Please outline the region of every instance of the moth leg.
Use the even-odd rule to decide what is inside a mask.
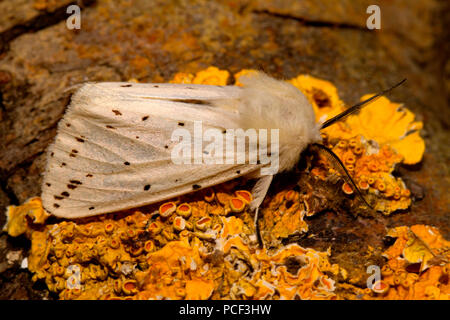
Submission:
[[[250,210],[255,210],[254,221],[255,229],[259,244],[263,248],[264,244],[260,233],[258,221],[259,215],[259,208],[263,201],[268,191],[270,186],[273,179],[273,175],[269,175],[265,176],[262,176],[256,183],[252,190],[252,193],[254,198],[250,205]]]

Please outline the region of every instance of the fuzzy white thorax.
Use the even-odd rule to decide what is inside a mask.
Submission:
[[[222,108],[235,109],[239,112],[239,127],[245,129],[251,128],[258,129],[279,129],[279,172],[291,169],[298,162],[301,152],[306,148],[308,144],[321,141],[320,126],[316,123],[314,111],[312,106],[303,93],[289,83],[272,78],[263,73],[259,73],[242,76],[239,80],[243,85],[243,89],[238,99],[227,100],[219,100],[214,103]]]

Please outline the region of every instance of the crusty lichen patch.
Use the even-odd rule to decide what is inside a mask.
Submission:
[[[27,224],[32,243],[28,267],[34,274],[33,281],[44,280],[50,290],[58,293],[61,299],[285,299],[301,298],[306,299],[336,298],[334,292],[334,281],[327,273],[338,273],[338,265],[331,265],[328,260],[329,252],[319,252],[292,244],[269,250],[260,248],[255,235],[251,215],[246,206],[237,214],[232,208],[233,200],[247,198],[248,192],[238,190],[233,195],[226,192],[208,192],[203,200],[179,203],[169,202],[160,206],[158,211],[136,211],[132,213],[111,214],[77,221],[64,221],[39,227],[35,224]],[[27,203],[17,209],[28,210],[31,203]],[[8,230],[14,230],[15,221],[11,220]]]
[[[273,248],[259,248],[254,233],[251,216],[247,209],[236,215],[222,203],[224,199],[233,199],[239,191],[233,194],[208,192],[203,200],[179,203],[171,202],[161,205],[159,211],[145,210],[129,213],[119,213],[75,221],[65,221],[49,224],[26,222],[26,231],[32,242],[27,268],[33,273],[33,281],[44,281],[50,290],[59,294],[62,299],[296,299],[450,299],[449,275],[450,243],[444,239],[436,228],[422,225],[395,228],[388,231],[387,236],[396,240],[383,254],[386,259],[384,266],[380,266],[380,279],[367,289],[352,285],[353,281],[347,277],[348,271],[335,264],[330,264],[331,249],[321,252],[292,243],[285,246],[272,241]],[[298,196],[292,190],[275,196],[265,213],[278,210],[288,201],[295,201]],[[286,229],[273,227],[274,237],[286,235]],[[163,218],[160,211],[173,205],[177,208]],[[17,208],[21,210],[29,210],[30,202]],[[176,219],[185,219],[181,227],[176,227]],[[191,214],[186,214],[187,207],[191,210]],[[20,223],[11,219],[10,224]]]
[[[11,236],[15,237],[25,233],[28,229],[27,219],[31,219],[35,223],[40,224],[44,223],[47,218],[50,215],[43,209],[41,199],[38,197],[34,197],[27,200],[23,205],[19,206],[8,206],[6,212],[7,221],[3,229],[5,231]]]
[[[384,252],[383,256],[388,259],[387,263],[381,268],[381,279],[373,284],[372,290],[362,290],[356,289],[354,292],[362,295],[363,299],[413,300],[450,300],[450,284],[449,280],[450,272],[450,242],[445,240],[436,228],[424,225],[415,225],[410,227],[405,226],[394,228],[388,231],[387,235],[395,239],[395,243]]]

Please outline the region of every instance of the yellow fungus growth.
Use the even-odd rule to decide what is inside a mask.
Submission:
[[[400,104],[392,102],[384,96],[372,102],[368,107],[362,109],[359,114],[350,116],[343,122],[335,125],[336,129],[329,133],[333,138],[344,139],[350,139],[358,135],[362,136],[367,140],[372,140],[377,142],[380,147],[388,146],[402,156],[404,164],[414,164],[421,161],[425,148],[424,140],[419,136],[419,131],[423,126],[422,122],[414,121],[415,115]],[[368,99],[371,95],[364,95],[361,100]]]
[[[307,75],[299,75],[299,76],[288,81],[290,83],[304,93],[312,105],[316,116],[316,120],[323,122],[332,117],[345,110],[345,104],[340,99],[337,92],[337,88],[333,84],[328,81],[320,79]]]
[[[241,199],[247,204],[250,204],[253,199],[253,198],[250,192],[246,190],[239,190],[235,192],[236,196]]]
[[[326,143],[342,161],[355,182],[362,191],[367,190],[366,196],[376,198],[373,205],[375,209],[387,215],[397,210],[407,209],[411,205],[410,192],[401,179],[393,176],[392,173],[396,165],[402,161],[402,157],[386,144],[380,148],[374,147],[360,135],[349,139],[342,139],[332,143],[327,140]],[[311,169],[313,174],[323,179],[330,175],[340,173],[339,169],[331,163],[324,157],[315,168]],[[353,193],[353,187],[347,183],[342,184],[343,193],[349,195]]]
[[[381,280],[379,280],[374,283],[371,289],[374,292],[382,295],[388,292],[389,288],[389,284]]]
[[[177,210],[177,207],[175,203],[173,202],[169,202],[161,205],[159,209],[159,214],[160,212],[161,217],[167,218],[168,217]]]
[[[252,215],[246,211],[230,216],[208,213],[211,205],[201,200],[188,203],[193,213],[185,222],[193,225],[192,230],[177,231],[175,220],[184,218],[177,215],[163,220],[151,210],[147,212],[119,213],[74,221],[62,221],[36,228],[34,224],[28,224],[32,242],[28,267],[33,274],[33,280],[45,282],[49,290],[59,293],[60,299],[296,299],[449,299],[450,241],[446,241],[436,228],[422,225],[395,228],[388,231],[387,235],[397,240],[382,255],[388,260],[381,269],[382,279],[365,289],[346,283],[336,283],[336,277],[348,278],[345,270],[329,262],[330,250],[323,252],[303,248],[296,244],[281,245],[279,241],[264,242],[273,249],[259,248],[253,229]],[[289,236],[293,232],[288,227],[282,229],[280,223],[287,225],[301,219],[297,214],[301,205],[298,192],[289,189],[275,195],[265,209],[262,225],[268,226],[274,216],[271,211],[280,213],[279,221],[272,224],[273,238]],[[161,231],[156,233],[149,230],[152,223],[159,225]],[[281,219],[285,216],[290,216],[292,221]],[[368,252],[374,252],[374,248],[368,247]],[[340,292],[335,292],[336,284]]]
[[[298,192],[291,190],[286,190],[280,192],[274,196],[268,204],[268,205],[261,208],[262,216],[260,224],[260,228],[264,242],[270,244],[277,243],[282,239],[298,234],[305,233],[308,229],[308,225],[303,219],[308,211],[303,202],[300,198]]]
[[[125,294],[129,295],[133,295],[137,293],[137,285],[135,280],[125,280],[122,284],[122,290]]]
[[[430,265],[430,261],[440,260],[438,259],[446,260],[450,259],[450,241],[447,241],[442,237],[437,229],[433,227],[422,225],[415,225],[409,228],[407,227],[399,227],[389,230],[387,235],[396,239],[396,241],[383,255],[389,259],[402,256],[407,264],[420,264],[420,271],[426,270]]]
[[[351,186],[347,183],[345,182],[342,186],[342,191],[343,189],[344,193],[348,195],[353,194],[353,190]]]
[[[185,218],[189,218],[191,214],[192,210],[191,206],[185,202],[177,207],[176,211],[178,215]]]
[[[339,266],[328,263],[329,252],[322,253],[293,244],[286,246],[278,245],[276,250],[260,249],[254,232],[253,215],[247,211],[247,206],[252,197],[248,191],[238,190],[233,194],[222,192],[216,193],[223,203],[201,201],[185,202],[177,206],[172,202],[166,202],[159,206],[159,214],[154,214],[154,210],[117,213],[71,221],[63,221],[34,228],[34,224],[27,223],[27,234],[31,235],[32,244],[29,259],[29,270],[33,272],[33,280],[45,282],[50,291],[57,292],[61,299],[273,299],[322,299],[337,298],[334,293],[335,281],[326,272],[337,274]],[[289,191],[283,196],[290,202],[300,203],[297,191]],[[299,210],[286,214],[293,221],[300,220],[303,214]],[[295,226],[287,223],[289,231],[281,230],[279,236],[284,236],[295,232]],[[162,217],[168,207],[173,213],[169,216]],[[15,208],[22,211],[28,204]],[[234,214],[230,216],[225,215],[226,210]],[[190,211],[191,215],[178,215]]]
[[[420,137],[419,132],[423,126],[422,122],[414,121],[415,115],[400,104],[392,102],[385,97],[381,97],[355,115],[350,116],[346,119],[331,126],[323,131],[331,139],[342,139],[349,140],[359,135],[363,136],[367,140],[372,140],[377,142],[380,147],[388,146],[402,156],[404,164],[414,164],[421,161],[425,148],[424,140]],[[306,75],[301,75],[288,81],[304,93],[312,104],[316,115],[316,120],[322,122],[332,117],[345,110],[346,107],[339,97],[335,86],[329,82]],[[354,153],[358,154],[362,153],[363,149],[355,148]],[[364,95],[360,101],[366,100],[373,95]]]
[[[169,83],[188,84],[194,84],[217,85],[227,85],[228,80],[230,76],[229,72],[225,70],[221,70],[216,67],[211,66],[204,70],[201,70],[195,74],[187,73],[180,72],[175,74],[169,82]]]
[[[45,211],[42,206],[41,199],[38,197],[34,197],[27,200],[23,205],[19,206],[9,206],[6,211],[7,221],[3,229],[5,231],[11,236],[15,237],[25,233],[27,230],[27,218],[29,219],[34,223],[39,224],[43,224],[49,216]]]
[[[227,85],[227,83],[229,76],[229,72],[225,70],[220,70],[216,67],[211,66],[204,70],[197,72],[195,77],[192,82],[194,84],[198,84],[219,85]]]
[[[382,280],[373,284],[372,293],[365,294],[363,299],[383,299],[396,300],[400,299],[415,300],[435,299],[444,300],[450,300],[450,287],[448,270],[450,255],[450,241],[445,240],[436,228],[424,225],[416,225],[409,227],[404,226],[390,229],[386,235],[396,239],[395,243],[384,252],[383,254],[388,260],[381,270]]]
[[[343,299],[384,300],[450,300],[449,270],[450,242],[445,240],[436,228],[424,225],[416,225],[409,227],[404,226],[390,229],[386,235],[396,239],[394,244],[382,254],[387,260],[381,269],[381,279],[375,281],[367,288],[359,288],[348,283],[338,283],[337,287],[339,291],[338,298]],[[415,253],[410,255],[410,250]]]
[[[194,76],[193,74],[179,72],[174,75],[173,79],[168,82],[171,83],[186,84],[190,84],[193,82]]]
[[[229,204],[230,202],[230,207],[233,212],[238,213],[243,211],[247,203],[247,202],[242,199],[237,197],[234,197],[230,199]]]

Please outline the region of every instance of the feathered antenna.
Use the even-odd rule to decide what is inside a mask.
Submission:
[[[402,84],[406,81],[406,78],[389,88],[365,100],[358,103],[339,114],[328,120],[323,123],[321,130],[335,123],[344,119],[348,116],[360,110],[370,102],[374,101]],[[373,210],[373,208],[367,201],[364,197],[361,191],[353,180],[345,166],[336,154],[330,149],[324,145],[318,143],[314,143],[313,145],[324,151],[332,161],[332,162],[336,164],[342,169],[345,174],[345,179],[350,183],[367,206]]]
[[[325,151],[325,152],[329,159],[331,159],[333,163],[337,165],[345,174],[344,178],[347,182],[351,184],[352,186],[356,191],[358,195],[364,202],[367,206],[373,210],[375,209],[367,202],[367,201],[364,197],[361,191],[358,187],[349,173],[345,166],[337,155],[329,148],[322,144],[318,143],[314,143],[311,145],[317,147],[321,150]]]
[[[404,79],[388,89],[385,90],[363,101],[358,103],[339,114],[332,118],[324,122],[320,128],[321,130],[339,121],[344,119],[348,116],[358,111],[363,107],[367,105],[370,102],[375,100],[389,92],[402,84],[406,81],[406,78]]]

